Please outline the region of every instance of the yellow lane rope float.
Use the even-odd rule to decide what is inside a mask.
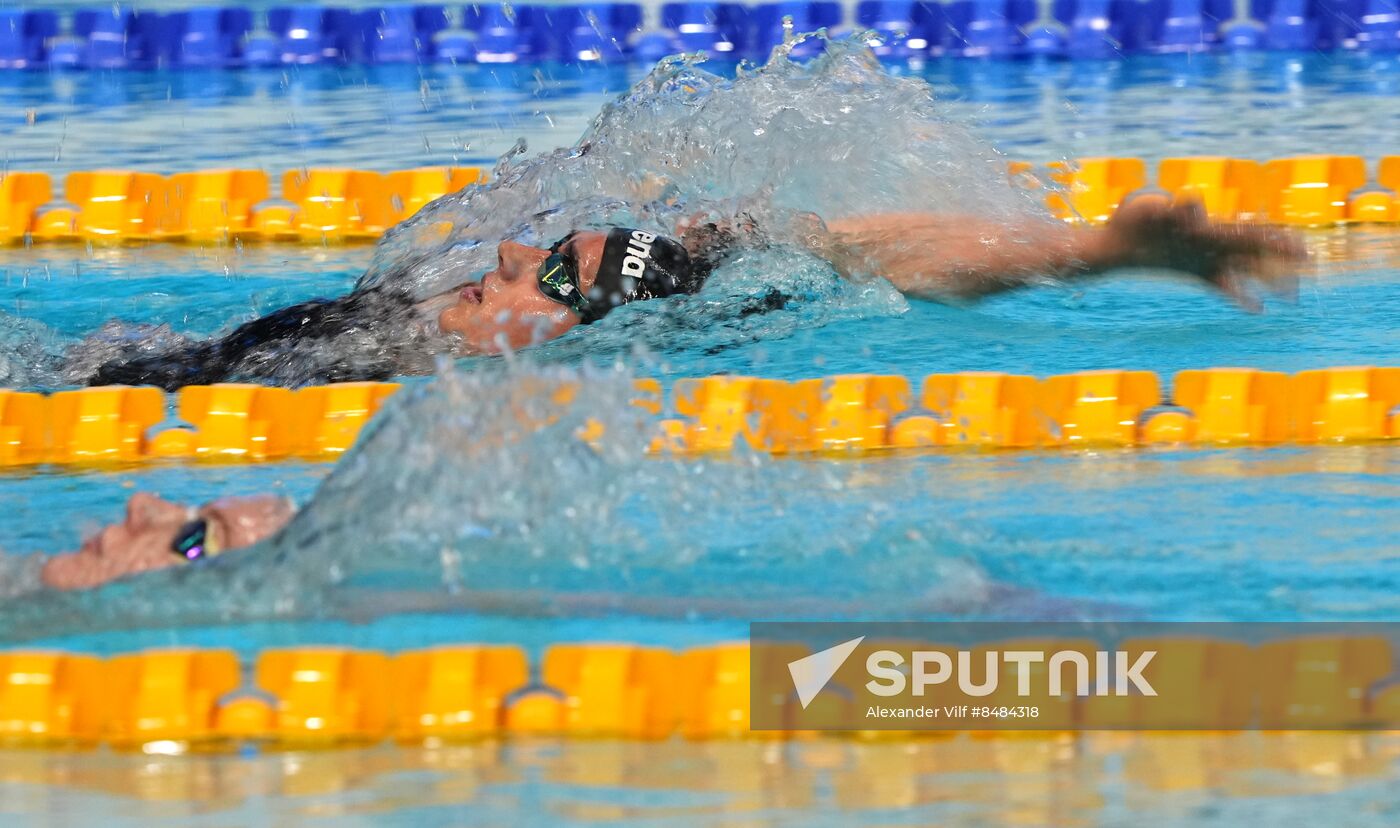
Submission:
[[[637,380],[635,404],[657,417],[652,432],[641,436],[652,451],[685,454],[729,451],[741,444],[767,453],[860,453],[892,450],[974,448],[982,449],[1370,442],[1400,441],[1400,368],[1359,366],[1306,370],[1293,375],[1245,368],[1217,368],[1177,372],[1166,394],[1157,375],[1147,371],[1093,371],[1047,377],[975,372],[929,375],[917,384],[902,376],[857,374],[791,381],[734,376],[678,380],[666,400],[658,380]],[[109,386],[45,394],[0,390],[0,466],[137,462],[172,458],[267,461],[291,458],[333,459],[350,447],[363,426],[400,386],[394,383],[357,382],[289,389],[246,384],[188,386],[170,397],[153,387]]]

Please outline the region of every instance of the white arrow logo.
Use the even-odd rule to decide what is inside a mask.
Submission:
[[[866,636],[862,636],[789,663],[788,665],[802,708],[806,709],[811,701],[817,696]]]

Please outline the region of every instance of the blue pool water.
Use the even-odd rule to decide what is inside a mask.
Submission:
[[[491,162],[521,136],[537,150],[573,142],[604,101],[645,74],[645,66],[585,67],[546,64],[538,66],[385,67],[288,67],[280,70],[158,72],[0,73],[0,130],[6,167],[60,173],[74,169],[133,168],[164,172],[232,165],[279,169],[343,164],[381,170],[438,164]],[[1238,55],[1139,56],[1126,61],[1071,63],[937,61],[923,67],[893,66],[891,71],[922,76],[932,84],[951,117],[981,122],[983,134],[1012,156],[1041,161],[1074,156],[1115,155],[1155,158],[1186,154],[1223,154],[1265,158],[1315,152],[1359,154],[1374,158],[1394,151],[1392,137],[1400,120],[1400,61],[1383,55],[1259,53]]]
[[[619,325],[577,332],[518,361],[464,360],[392,403],[382,432],[356,456],[390,494],[356,500],[354,468],[343,469],[310,508],[323,536],[294,545],[279,569],[270,555],[89,597],[21,597],[0,608],[0,636],[102,652],[176,643],[233,646],[245,655],[275,644],[337,642],[389,650],[463,640],[522,643],[533,651],[555,641],[613,639],[681,646],[745,636],[749,620],[788,617],[932,617],[1282,620],[1392,619],[1400,615],[1400,457],[1391,446],[1083,452],[950,453],[826,461],[730,457],[680,465],[618,451],[597,462],[571,457],[558,437],[524,434],[530,457],[514,465],[481,435],[521,436],[493,402],[522,377],[573,377],[600,350],[631,374],[676,377],[732,372],[791,379],[856,371],[907,375],[978,369],[1042,375],[1105,367],[1174,371],[1227,364],[1287,371],[1347,364],[1393,364],[1400,345],[1400,235],[1366,230],[1310,234],[1314,259],[1297,299],[1249,316],[1189,283],[1130,275],[1074,288],[1046,287],[961,308],[842,292],[835,312],[808,302],[760,323],[648,338]],[[0,133],[9,168],[51,171],[123,166],[167,172],[210,166],[352,165],[381,170],[436,163],[488,163],[523,134],[536,150],[573,142],[605,99],[638,78],[638,69],[553,69],[314,69],[271,73],[7,75]],[[1104,65],[941,63],[922,69],[951,115],[1011,156],[1040,160],[1093,155],[1390,153],[1400,111],[1394,64],[1355,56],[1144,58]],[[371,260],[370,247],[248,247],[219,251],[169,247],[0,250],[0,368],[16,386],[26,349],[60,349],[109,319],[161,323],[203,336],[293,301],[345,291]],[[351,778],[397,791],[437,786],[450,821],[493,823],[492,815],[544,800],[558,821],[631,820],[646,824],[735,818],[710,797],[743,797],[744,783],[725,778],[699,794],[626,775],[578,779],[563,771],[595,760],[558,744],[501,755],[353,751],[327,779]],[[188,500],[273,490],[310,503],[332,466],[293,464],[152,466],[92,471],[41,469],[0,475],[0,544],[7,567],[24,556],[72,548],[141,488]],[[406,825],[437,821],[389,794],[345,794],[345,781],[298,789],[291,759],[201,764],[211,782],[150,783],[113,817],[190,819],[183,805],[149,806],[218,790],[230,797],[201,815],[212,822],[307,813],[351,824],[395,812]],[[1323,791],[1304,755],[1291,772],[1315,785],[1204,786],[1191,808],[1142,787],[1121,747],[1049,751],[1112,770],[1066,812],[1081,823],[1224,823],[1243,797],[1286,820],[1319,809]],[[78,814],[106,809],[129,775],[168,779],[190,772],[107,755],[75,767],[72,759],[31,759],[0,807],[35,815],[58,778],[94,778]],[[1009,746],[954,792],[940,795],[942,759],[930,759],[911,820],[974,824],[1018,818],[1014,808],[972,796],[1042,748]],[[799,760],[756,757],[672,756],[679,774],[732,760],[785,769],[742,815],[764,825],[829,820],[835,794],[807,796]],[[602,508],[591,489],[647,492],[641,509],[577,529],[547,522],[542,546],[509,531],[514,493],[539,499],[541,510]],[[1375,762],[1336,784],[1376,816],[1396,807],[1378,784],[1396,751],[1384,741],[1332,752]],[[1048,810],[1045,785],[1077,788],[1087,776],[1027,759],[1016,776]],[[448,567],[428,538],[453,537],[479,530]],[[462,450],[421,456],[400,448],[427,433]],[[463,818],[456,786],[480,786],[483,811]],[[876,823],[903,800],[873,798],[861,821]],[[625,404],[604,394],[588,403],[617,418]],[[277,602],[280,578],[297,587],[294,601]],[[344,537],[393,539],[347,545]]]

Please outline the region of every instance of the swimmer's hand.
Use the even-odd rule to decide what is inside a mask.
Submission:
[[[1257,313],[1262,307],[1254,289],[1256,285],[1284,298],[1296,297],[1298,269],[1308,259],[1305,247],[1294,234],[1258,224],[1212,221],[1198,202],[1171,205],[1163,198],[1147,196],[1125,203],[1103,229],[1101,260],[1111,267],[1169,268],[1199,278],[1225,294],[1246,310]]]

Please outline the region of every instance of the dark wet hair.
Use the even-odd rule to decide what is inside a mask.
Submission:
[[[171,391],[184,386],[241,380],[269,380],[288,385],[386,379],[404,372],[403,358],[413,342],[412,302],[405,296],[382,289],[361,290],[335,299],[316,299],[290,306],[244,324],[224,337],[177,346],[156,354],[121,355],[101,365],[86,382],[90,385],[155,385]],[[428,344],[419,340],[416,344],[426,351]]]
[[[761,246],[765,243],[752,220],[744,216],[729,222],[710,222],[698,224],[687,229],[681,236],[681,244],[689,251],[694,285],[688,292],[692,293],[698,290],[714,270],[738,249],[742,246]]]

